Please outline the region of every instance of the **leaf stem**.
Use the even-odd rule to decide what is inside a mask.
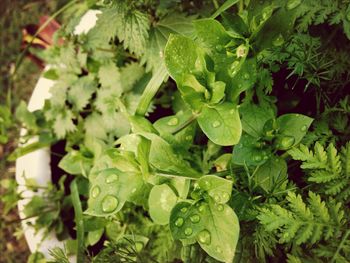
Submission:
[[[344,245],[345,242],[350,234],[350,229],[348,229],[345,233],[341,241],[338,246],[336,251],[333,256],[331,260],[331,263],[335,262],[337,256]]]
[[[194,114],[190,116],[188,120],[187,120],[174,130],[172,133],[174,135],[176,134],[191,124],[198,116],[197,114]]]
[[[84,259],[84,252],[85,248],[84,243],[84,226],[82,209],[77,185],[76,180],[73,180],[70,186],[72,201],[74,209],[75,215],[75,219],[77,235],[77,263],[81,263],[85,262]]]

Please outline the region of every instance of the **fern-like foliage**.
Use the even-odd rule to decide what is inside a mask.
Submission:
[[[298,245],[306,243],[314,244],[321,240],[327,240],[339,233],[340,229],[344,224],[344,212],[341,208],[341,203],[338,203],[334,200],[330,200],[326,203],[321,200],[320,196],[312,192],[309,192],[309,197],[306,204],[300,195],[296,195],[294,192],[289,192],[287,197],[288,205],[286,208],[276,204],[270,205],[261,209],[258,219],[268,233],[274,233],[279,239],[279,243],[294,243]]]
[[[319,193],[323,193],[330,196],[333,196],[339,200],[348,200],[350,193],[349,185],[350,181],[350,142],[341,148],[340,154],[331,142],[326,149],[319,143],[317,141],[312,151],[306,146],[302,144],[297,147],[292,148],[289,152],[293,159],[302,161],[301,168],[305,170],[308,176],[308,181],[316,184],[316,189]]]

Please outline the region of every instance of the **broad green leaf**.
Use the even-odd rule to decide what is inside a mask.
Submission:
[[[178,82],[181,82],[182,78],[185,74],[191,74],[195,69],[200,70],[196,64],[200,52],[199,48],[195,42],[189,38],[183,36],[177,35],[170,35],[168,42],[165,48],[165,64],[170,76]]]
[[[202,216],[205,208],[205,203],[201,206],[196,205],[188,202],[178,202],[174,207],[171,212],[169,224],[172,235],[174,239],[188,239],[195,238],[200,231],[204,229],[205,218]]]
[[[170,187],[166,183],[161,185],[157,185],[153,187],[150,193],[148,201],[149,208],[149,212],[152,219],[156,224],[165,225],[169,223],[170,214],[172,209],[175,205],[177,201],[177,196]]]
[[[80,174],[86,176],[89,172],[91,168],[92,164],[92,159],[90,158],[85,157],[81,152],[73,150],[71,150],[61,159],[58,165],[61,169],[70,174],[74,175],[78,175]]]
[[[273,192],[274,189],[278,189],[279,186],[286,180],[287,180],[287,165],[285,160],[281,158],[277,157],[272,157],[266,162],[262,165],[258,167],[254,174],[254,180],[257,186],[262,188],[265,192],[269,193]]]
[[[163,66],[159,63],[164,64],[164,49],[166,45],[168,38],[171,33],[176,34],[187,36],[191,36],[193,33],[193,26],[192,21],[194,18],[194,16],[186,16],[180,13],[171,13],[162,18],[158,22],[151,23],[155,25],[152,25],[149,34],[149,39],[147,48],[143,57],[142,58],[142,62],[147,62],[146,69],[147,71],[151,70],[155,71],[158,67]]]
[[[285,139],[286,137],[286,142],[284,146],[283,142],[283,138],[282,137],[281,145],[276,147],[278,147],[285,150],[290,148],[299,143],[306,134],[310,126],[313,121],[313,119],[307,116],[299,114],[286,114],[277,118],[277,122],[279,127],[279,132]],[[287,141],[288,138],[288,143]]]
[[[197,178],[201,176],[201,174],[195,170],[180,156],[175,153],[171,145],[164,140],[160,137],[153,134],[142,134],[151,141],[151,146],[149,156],[149,162],[151,166],[160,171],[163,172],[184,177]]]
[[[253,86],[256,82],[257,78],[257,69],[256,60],[254,59],[246,59],[243,64],[239,70],[234,76],[231,82],[231,89],[227,92],[229,92],[228,97],[233,101],[235,101],[242,92],[247,90],[253,87]]]
[[[220,104],[214,107],[210,107],[208,106],[204,107],[201,113],[198,118],[198,122],[200,127],[210,140],[219,145],[225,146],[234,145],[238,143],[240,139],[242,131],[242,128],[237,107],[233,104],[226,102],[227,103]]]
[[[239,143],[235,146],[233,150],[232,157],[233,163],[240,165],[248,165],[248,166],[252,165],[256,166],[262,164],[268,160],[272,154],[269,150],[261,145],[262,144],[258,139],[247,134],[243,134]]]
[[[204,229],[197,234],[196,238],[200,246],[212,257],[222,262],[232,262],[235,254],[236,248],[238,241],[240,228],[238,219],[235,213],[230,206],[223,204],[218,204],[209,199],[209,204],[205,203],[201,204],[203,210]]]
[[[200,188],[208,193],[210,197],[212,197],[215,202],[219,204],[223,204],[228,202],[230,200],[232,189],[233,184],[232,181],[213,175],[207,175],[202,177],[198,180],[198,184]]]
[[[201,247],[212,257],[223,262],[232,262],[239,236],[239,225],[237,216],[229,206],[225,204],[218,204],[209,198],[208,203],[203,201],[192,204],[185,202],[178,203],[172,210],[170,220],[170,229],[174,239],[181,239],[185,241],[195,238]]]
[[[194,24],[195,29],[198,39],[204,46],[210,50],[222,49],[231,39],[231,38],[227,33],[224,27],[217,20],[211,19],[201,19],[195,21]]]
[[[110,168],[99,171],[96,175],[90,177],[90,181],[91,185],[90,189],[90,193],[88,201],[88,208],[85,212],[85,214],[99,217],[103,217],[114,214],[121,210],[125,203],[142,185],[142,177],[140,174],[131,172],[122,172],[115,168]]]
[[[166,133],[173,133],[181,127],[185,125],[187,121],[191,118],[192,114],[193,113],[189,110],[188,110],[184,112],[183,111],[179,111],[176,115],[168,116],[159,119],[153,124],[156,129],[161,133],[159,134]]]
[[[241,115],[242,127],[245,132],[254,137],[257,138],[261,137],[263,135],[263,131],[264,125],[266,121],[275,117],[274,111],[270,108],[265,106],[261,106],[254,104],[246,103],[248,104],[243,104],[239,109]]]
[[[87,243],[86,245],[92,246],[96,244],[100,239],[102,236],[104,232],[104,228],[96,230],[93,231],[89,231],[87,235],[86,243]]]

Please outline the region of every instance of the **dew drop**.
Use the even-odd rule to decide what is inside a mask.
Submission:
[[[222,194],[222,201],[226,203],[229,199],[230,197],[230,195],[229,194],[225,192],[225,193]]]
[[[117,208],[119,203],[118,199],[114,196],[110,195],[107,195],[102,201],[102,211],[106,213],[108,213],[112,212]]]
[[[207,230],[202,230],[198,235],[198,241],[203,244],[209,245],[211,242],[211,235],[209,231]]]
[[[247,73],[246,72],[243,76],[243,78],[247,80],[248,78],[249,80],[250,75]]]
[[[183,225],[184,221],[184,219],[180,217],[178,218],[177,218],[175,222],[175,226],[180,227]]]
[[[273,41],[273,45],[277,47],[282,45],[284,42],[284,36],[283,38],[282,34],[279,34]]]
[[[223,50],[223,46],[221,45],[217,45],[216,44],[215,49],[220,52],[221,51]]]
[[[307,125],[304,125],[301,127],[301,131],[304,132],[307,130]]]
[[[204,205],[200,205],[198,209],[199,211],[200,212],[206,211],[205,210],[205,206]]]
[[[260,155],[256,155],[253,157],[254,161],[258,162],[261,161],[262,157]]]
[[[231,111],[230,109],[230,114],[233,114],[231,115],[235,114],[235,110],[233,108]]]
[[[186,213],[188,209],[186,207],[183,207],[183,209],[182,207],[180,211],[183,213]]]
[[[193,223],[198,223],[200,220],[201,219],[199,215],[195,214],[190,217],[190,221]]]
[[[190,236],[193,232],[192,228],[186,228],[184,232],[186,236]]]
[[[215,202],[217,203],[221,202],[221,197],[217,194],[216,193],[213,197]]]
[[[291,136],[286,136],[284,137],[283,137],[281,141],[281,145],[283,149],[287,149],[291,147],[294,143],[295,142],[295,138]]]
[[[192,136],[190,135],[189,135],[184,138],[188,141],[191,141],[192,140]]]
[[[108,184],[118,181],[119,177],[117,174],[111,174],[107,176],[105,182]]]
[[[216,249],[215,249],[217,253],[222,253],[222,249],[218,246],[217,245]]]
[[[209,189],[211,187],[211,183],[208,181],[206,180],[203,182],[205,190]]]
[[[171,118],[167,123],[169,126],[173,126],[178,125],[179,121],[178,118],[174,117],[175,118]]]
[[[93,198],[97,198],[101,191],[100,188],[101,187],[95,186],[91,189],[91,195]]]
[[[212,123],[212,127],[215,128],[219,127],[221,124],[221,122],[219,121],[215,121]]]
[[[219,211],[223,211],[224,210],[224,206],[221,204],[220,203],[217,207],[218,212]]]

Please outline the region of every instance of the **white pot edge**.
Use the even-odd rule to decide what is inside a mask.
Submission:
[[[44,236],[44,232],[42,231],[35,232],[34,228],[27,224],[34,221],[34,218],[29,219],[25,219],[24,207],[34,195],[40,195],[40,192],[36,193],[28,189],[25,185],[25,178],[35,180],[39,186],[46,186],[51,180],[50,153],[50,148],[43,148],[22,156],[16,160],[16,180],[19,186],[17,190],[25,199],[18,201],[18,209],[20,218],[26,220],[22,220],[22,226],[25,237],[30,250],[32,253],[37,251],[43,253],[45,257],[49,257],[49,251],[53,248],[57,247],[64,248],[64,241],[59,241],[54,232],[52,232]],[[45,100],[51,97],[50,88],[54,85],[54,81],[41,77],[40,77],[34,89],[28,105],[28,109],[30,112],[41,109],[44,107]],[[97,23],[97,15],[101,12],[96,10],[89,10],[82,18],[80,22],[75,29],[74,34],[86,33]],[[24,144],[25,145],[36,141],[38,138],[34,138]],[[26,129],[21,129],[20,133],[22,137],[26,132]],[[76,261],[75,257],[71,257],[69,262],[74,262]]]

